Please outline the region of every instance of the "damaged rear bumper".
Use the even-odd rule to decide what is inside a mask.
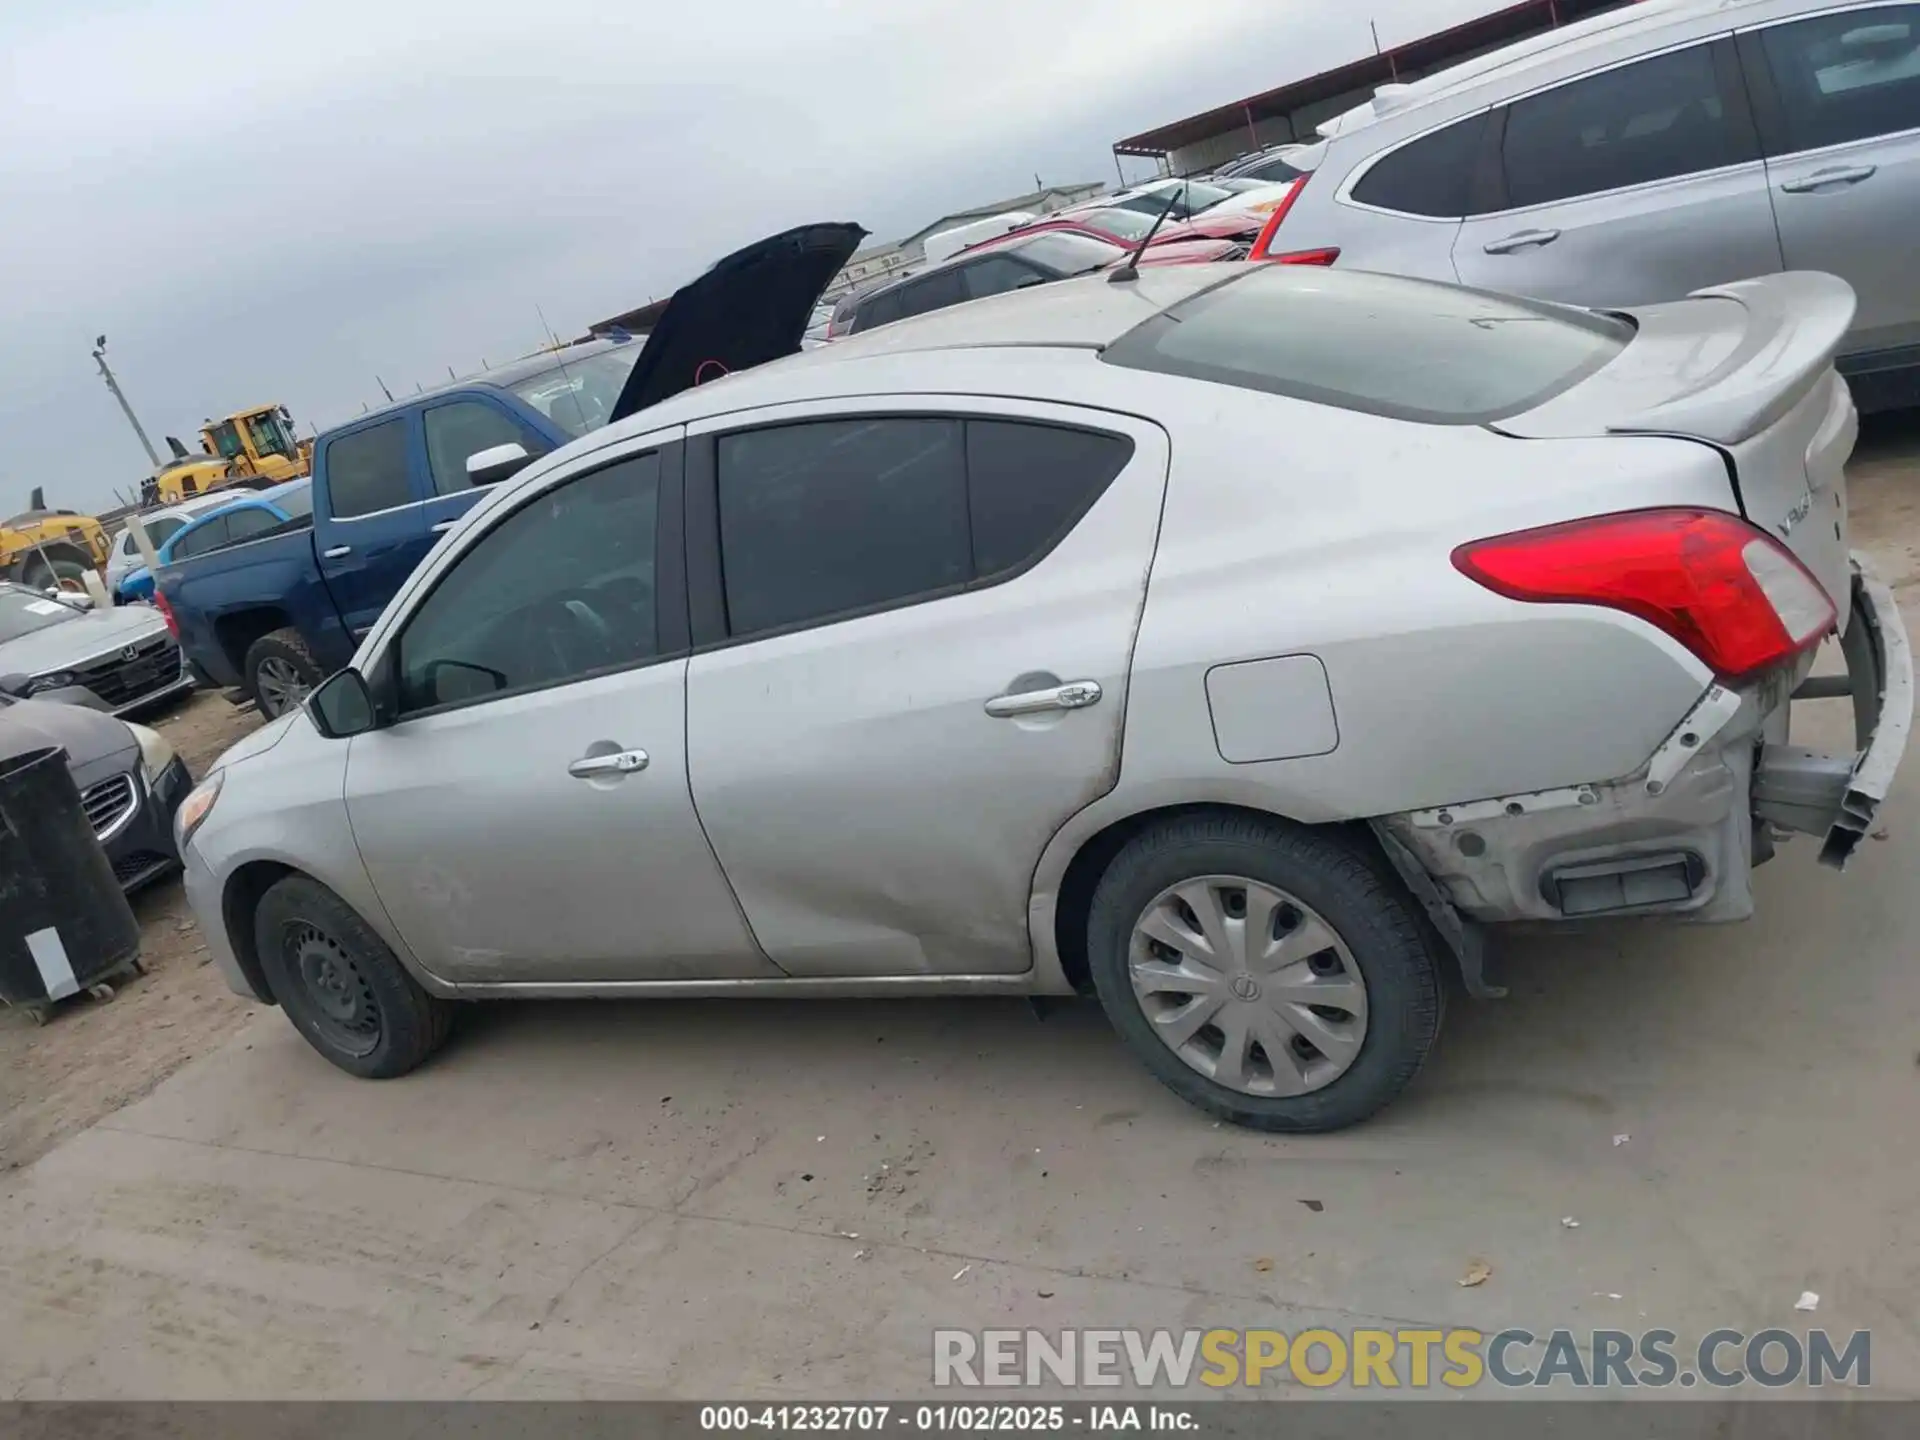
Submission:
[[[1850,622],[1841,642],[1847,670],[1844,676],[1810,677],[1796,693],[1796,698],[1850,697],[1853,703],[1856,750],[1850,757],[1783,744],[1763,745],[1754,769],[1752,802],[1755,816],[1783,829],[1823,835],[1820,863],[1842,869],[1873,822],[1890,788],[1908,741],[1912,719],[1914,676],[1910,644],[1892,591],[1856,557],[1853,567]]]
[[[1373,824],[1396,843],[1388,849],[1405,875],[1415,861],[1435,895],[1471,922],[1550,921],[1656,914],[1703,922],[1742,920],[1752,913],[1751,870],[1779,831],[1798,831],[1822,836],[1821,862],[1844,867],[1889,791],[1911,729],[1914,677],[1908,638],[1890,590],[1856,557],[1853,564],[1849,621],[1840,642],[1847,674],[1808,678],[1795,691],[1793,675],[1779,674],[1742,690],[1713,685],[1642,768],[1631,776],[1548,791],[1489,798],[1382,817]],[[1844,698],[1853,700],[1856,746],[1850,754],[1786,745],[1790,699]]]

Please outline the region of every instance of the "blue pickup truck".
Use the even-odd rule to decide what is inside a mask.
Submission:
[[[797,351],[817,297],[866,234],[857,224],[823,224],[787,231],[728,256],[673,296],[645,339],[605,338],[564,348],[408,399],[324,432],[315,443],[310,521],[161,565],[155,600],[202,678],[219,687],[242,690],[270,717],[296,705],[314,685],[345,663],[414,568],[489,486],[573,439],[705,381]]]

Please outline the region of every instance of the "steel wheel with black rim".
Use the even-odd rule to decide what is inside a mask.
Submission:
[[[335,892],[304,876],[292,875],[280,880],[264,894],[254,918],[256,952],[272,995],[311,1046],[339,1068],[366,1078],[389,1078],[414,1069],[443,1044],[450,1026],[451,1004],[423,990],[379,936]]]
[[[1274,820],[1225,812],[1180,817],[1142,831],[1117,856],[1096,890],[1089,919],[1089,962],[1097,991],[1120,1034],[1159,1078],[1199,1107],[1258,1129],[1327,1131],[1362,1120],[1392,1100],[1416,1074],[1437,1033],[1443,999],[1431,937],[1396,879],[1344,838]]]

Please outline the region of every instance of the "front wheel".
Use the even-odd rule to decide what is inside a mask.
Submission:
[[[243,664],[246,687],[263,716],[272,719],[299,706],[307,694],[325,678],[300,633],[290,627],[274,631],[260,638],[247,651]]]
[[[361,1078],[389,1078],[410,1072],[442,1046],[450,1029],[452,1004],[423,990],[380,937],[348,904],[326,887],[305,876],[293,875],[276,882],[263,896],[255,915],[255,948],[271,992],[297,1030],[327,1061]]]
[[[1260,1130],[1306,1132],[1336,1130],[1369,1117],[1394,1099],[1418,1072],[1438,1033],[1443,1003],[1438,960],[1426,930],[1399,886],[1341,838],[1272,820],[1218,813],[1185,817],[1149,828],[1122,848],[1096,889],[1089,921],[1089,965],[1100,1001],[1125,1042],[1161,1081],[1200,1109]]]

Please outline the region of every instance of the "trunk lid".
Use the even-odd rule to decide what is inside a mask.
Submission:
[[[1612,434],[1671,435],[1711,444],[1727,457],[1742,514],[1790,548],[1833,599],[1843,629],[1849,614],[1851,580],[1844,467],[1857,435],[1857,417],[1845,384],[1833,369],[1833,356],[1852,322],[1856,297],[1845,281],[1818,272],[1789,272],[1695,291],[1688,299],[1625,311],[1637,328],[1633,339],[1615,359],[1578,384],[1533,410],[1500,422],[1493,428],[1524,439]]]
[[[707,380],[797,353],[815,305],[829,282],[844,267],[867,232],[855,223],[825,223],[799,227],[757,242],[718,261],[699,278],[675,292],[650,333],[612,411],[610,421],[617,421]]]

